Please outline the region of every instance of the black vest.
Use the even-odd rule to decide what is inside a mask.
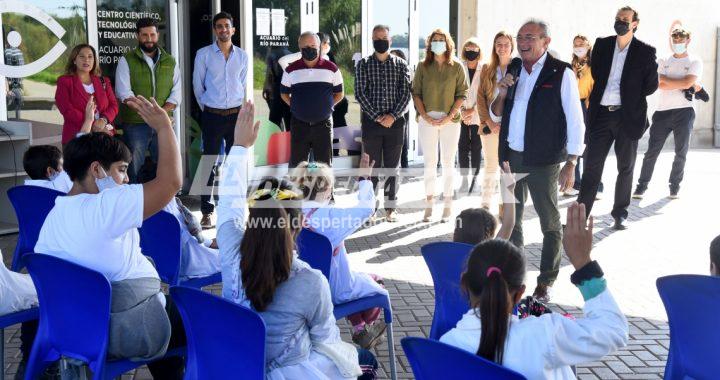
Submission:
[[[547,54],[546,60],[537,79],[528,103],[524,139],[523,165],[530,166],[542,166],[555,164],[567,160],[567,127],[566,118],[562,106],[561,87],[565,69],[572,66]],[[509,130],[510,117],[514,103],[514,92],[511,97],[507,98],[504,107],[500,133],[499,152],[500,162],[508,160],[509,146],[507,141]]]

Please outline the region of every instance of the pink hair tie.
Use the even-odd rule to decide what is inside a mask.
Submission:
[[[494,266],[487,268],[486,276],[489,278],[492,273],[497,272],[498,274],[502,274],[502,272],[500,268]]]

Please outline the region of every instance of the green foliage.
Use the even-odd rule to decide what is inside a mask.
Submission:
[[[49,70],[44,70],[27,78],[37,82],[45,83],[53,86],[57,83],[57,79],[60,75],[60,73],[47,72]]]
[[[263,88],[265,79],[266,69],[266,64],[264,60],[256,56],[255,56],[253,60],[253,89],[258,90]]]

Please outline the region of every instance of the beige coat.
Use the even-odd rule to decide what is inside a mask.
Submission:
[[[481,120],[476,108],[477,102],[477,97],[480,84],[481,71],[482,65],[478,62],[473,78],[469,78],[469,72],[466,61],[463,61],[462,64],[465,74],[466,82],[469,87],[468,95],[463,104],[463,108],[467,109],[471,109],[475,110],[470,125],[480,125]]]

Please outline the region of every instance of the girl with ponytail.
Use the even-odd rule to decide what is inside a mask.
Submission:
[[[513,314],[513,308],[521,300],[526,287],[524,283],[526,263],[522,251],[507,241],[498,239],[487,240],[475,246],[468,259],[467,268],[461,278],[461,286],[470,298],[471,308],[458,323],[456,327],[441,337],[442,342],[458,347],[518,372],[530,379],[575,379],[571,366],[597,360],[628,343],[628,326],[627,321],[607,288],[603,273],[598,263],[589,259],[592,243],[592,217],[586,222],[585,207],[574,202],[568,210],[567,225],[564,233],[563,244],[569,260],[576,270],[570,280],[578,287],[585,301],[584,312],[586,318],[570,319],[556,313],[552,313],[520,319]]]

